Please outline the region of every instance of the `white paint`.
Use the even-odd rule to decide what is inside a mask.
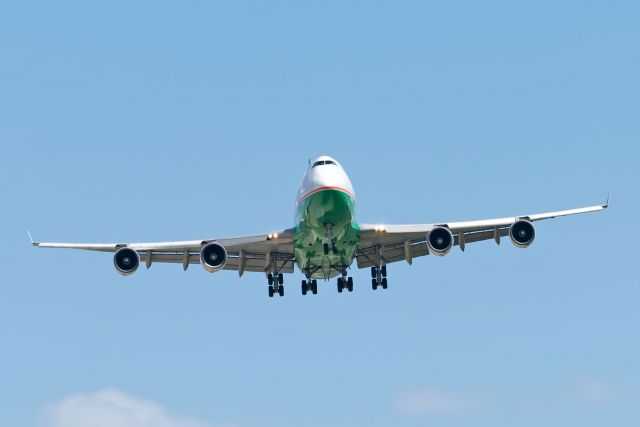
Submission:
[[[328,156],[320,156],[311,162],[303,178],[302,184],[299,188],[296,203],[298,203],[311,193],[325,187],[333,187],[347,191],[355,200],[355,193],[351,181],[341,165],[334,159]],[[329,161],[335,164],[329,164],[319,165],[314,167],[314,164],[321,161],[325,162]]]

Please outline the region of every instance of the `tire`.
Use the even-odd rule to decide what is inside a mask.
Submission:
[[[324,255],[328,255],[329,253],[329,245],[325,243],[323,246]]]
[[[347,281],[347,288],[349,292],[352,292],[353,290],[353,278],[351,277],[349,277]]]
[[[376,279],[372,279],[372,289],[375,290],[376,290],[378,285]]]
[[[301,285],[302,295],[306,295],[308,290],[307,284],[305,280],[303,280]]]
[[[381,267],[381,274],[383,277],[387,277],[387,270],[386,265]]]
[[[371,267],[371,276],[374,280],[375,279],[377,275],[377,271],[376,267]]]
[[[317,281],[315,280],[313,280],[311,284],[312,290],[312,292],[314,295],[317,294]]]
[[[283,274],[281,273],[279,273],[277,277],[278,281],[279,284],[282,285],[284,281],[283,280]]]
[[[342,278],[338,278],[337,281],[337,289],[339,293],[342,293],[343,289],[343,280]]]
[[[278,291],[279,296],[282,297],[284,296],[284,288],[283,286],[279,286]]]
[[[271,287],[273,284],[273,276],[270,272],[270,275],[269,273],[267,277],[268,279],[268,283]]]
[[[269,286],[268,291],[270,299],[271,298],[274,296],[274,291],[273,286]]]
[[[383,289],[387,289],[387,278],[383,278],[382,281],[382,287]]]

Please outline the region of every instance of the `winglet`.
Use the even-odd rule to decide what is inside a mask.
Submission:
[[[607,197],[606,203],[603,206],[603,208],[608,208],[609,206],[610,196],[610,192]]]
[[[34,241],[31,235],[30,231],[27,231],[28,236],[30,241],[33,247],[34,246],[39,246],[39,243],[35,242]]]

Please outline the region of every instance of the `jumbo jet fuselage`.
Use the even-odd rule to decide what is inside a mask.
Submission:
[[[340,164],[329,156],[322,156],[311,162],[299,189],[296,204],[296,222],[294,243],[295,259],[298,266],[308,277],[325,279],[339,275],[351,265],[355,256],[360,236],[360,229],[354,218],[355,204],[355,193],[350,179]]]

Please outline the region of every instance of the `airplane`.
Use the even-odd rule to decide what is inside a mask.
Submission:
[[[294,273],[294,263],[305,276],[301,283],[301,294],[318,294],[318,280],[326,281],[337,276],[337,292],[353,292],[353,278],[348,274],[355,259],[358,269],[370,268],[372,289],[387,289],[387,264],[405,260],[410,266],[415,258],[428,255],[445,256],[455,245],[464,251],[467,244],[493,239],[498,245],[505,236],[518,248],[525,248],[532,244],[536,234],[533,222],[558,217],[600,211],[609,207],[609,198],[605,204],[575,209],[484,220],[422,224],[360,224],[354,220],[356,197],[350,178],[338,161],[328,156],[321,156],[310,162],[298,191],[295,207],[296,223],[294,227],[246,237],[151,243],[35,243],[29,234],[32,245],[43,248],[62,248],[109,252],[114,253],[113,260],[116,271],[125,276],[133,274],[142,262],[149,268],[155,263],[181,263],[184,271],[192,264],[200,264],[206,271],[235,270],[241,277],[246,271],[266,274],[269,297],[284,296],[284,273]]]

